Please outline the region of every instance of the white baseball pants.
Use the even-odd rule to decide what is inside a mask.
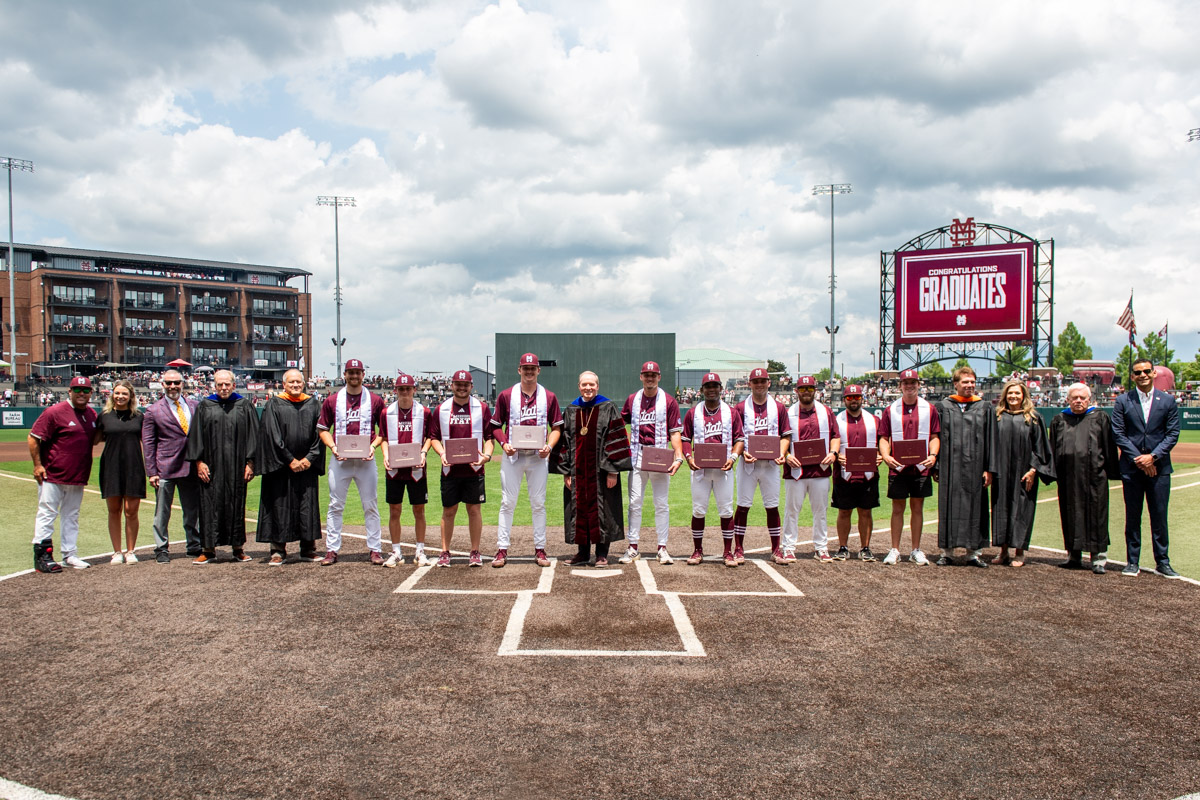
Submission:
[[[378,475],[376,460],[352,459],[339,461],[331,455],[328,464],[329,505],[327,510],[326,545],[328,550],[340,552],[342,541],[342,527],[344,507],[351,482],[356,484],[361,500],[367,532],[367,545],[369,550],[374,552],[381,551],[382,536],[380,515],[378,509]]]
[[[653,490],[653,503],[658,546],[666,546],[668,542],[670,514],[669,505],[669,488],[671,476],[667,473],[646,471],[635,468],[630,474],[628,507],[629,515],[629,528],[627,532],[627,541],[631,545],[639,544],[642,512],[647,486]]]
[[[826,517],[829,505],[830,477],[788,480],[782,536],[782,546],[786,549],[794,549],[798,541],[798,519],[806,496],[808,497],[813,518],[812,532],[814,549],[822,549],[827,547],[828,537]]]
[[[58,484],[44,480],[38,490],[38,507],[35,519],[33,544],[52,539],[56,519],[60,520],[61,542],[60,549],[63,558],[77,553],[77,542],[79,531],[79,516],[84,490],[84,485],[74,485]]]
[[[497,537],[497,549],[506,549],[510,548],[513,518],[523,475],[527,483],[527,488],[532,514],[534,545],[535,549],[545,549],[547,544],[545,503],[548,477],[548,459],[541,458],[536,451],[518,451],[516,458],[505,456],[501,459],[500,471],[502,495],[499,514]]]
[[[760,460],[753,464],[747,464],[740,458],[737,465],[737,506],[742,507],[750,507],[753,502],[756,487],[760,490],[763,501],[764,508],[778,508],[781,488],[781,468],[773,462]]]
[[[691,476],[691,487],[694,517],[706,516],[710,494],[715,498],[719,517],[723,519],[733,517],[734,483],[734,475],[732,470],[726,471],[714,468],[692,471]]]

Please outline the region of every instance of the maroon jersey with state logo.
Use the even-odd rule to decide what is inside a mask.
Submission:
[[[911,405],[901,402],[902,438],[906,440],[919,438],[920,426],[917,402]],[[935,404],[929,402],[929,436],[927,440],[927,446],[940,434],[940,417]],[[896,439],[896,432],[892,432],[890,406],[883,409],[880,415],[880,438]],[[905,474],[921,474],[921,470],[915,465],[908,465],[898,472]],[[889,473],[896,473],[896,469],[889,469]]]
[[[742,426],[745,435],[770,435],[769,427],[768,404],[775,404],[778,421],[778,436],[783,437],[791,437],[790,421],[786,407],[778,400],[768,397],[766,402],[761,404],[751,401],[750,405],[753,413],[748,416],[745,412],[745,402],[739,403],[736,408],[742,416]]]
[[[405,409],[397,407],[397,444],[406,444],[413,443],[413,413],[415,409],[415,404],[413,408]],[[424,439],[432,438],[430,432],[431,428],[432,412],[430,408],[423,407],[422,415],[423,421],[423,439],[416,444],[423,444]],[[412,467],[397,468],[395,477],[388,475],[386,480],[407,481],[412,479]],[[386,410],[379,422],[379,431],[384,441],[388,441],[389,434]]]
[[[821,439],[819,414],[820,410],[815,405],[811,410],[797,409],[797,417],[796,428],[792,432],[792,441],[797,442],[806,440]],[[799,479],[819,478],[830,477],[832,473],[832,465],[823,467],[818,464],[803,465]],[[838,438],[838,430],[835,414],[825,405],[822,410],[827,419],[830,440]],[[793,471],[789,468],[785,470],[785,475],[791,477]]]
[[[643,395],[640,405],[640,419],[643,424],[638,425],[632,432],[635,443],[645,446],[655,446],[655,412],[658,396],[647,396]],[[670,446],[670,435],[684,430],[677,401],[669,393],[665,393],[665,417],[667,446]],[[637,396],[636,392],[628,396],[622,411],[622,417],[626,424],[633,425],[633,404]]]
[[[352,421],[347,421],[345,434],[350,435],[364,434],[373,436],[380,423],[380,418],[386,409],[386,405],[382,397],[365,389],[357,395],[347,393],[346,398],[347,415],[357,418]],[[333,433],[336,442],[336,414],[338,393],[334,392],[323,401],[317,425],[318,430],[327,430]],[[369,423],[365,429],[358,420],[364,397],[369,395],[371,399]]]
[[[448,439],[464,439],[473,437],[470,409],[470,401],[465,405],[460,405],[452,398],[432,410],[428,438],[439,440]],[[482,434],[484,441],[490,438],[494,439],[495,426],[491,424],[491,415],[487,403],[480,401],[482,416]],[[448,476],[457,477],[469,477],[481,475],[483,470],[477,471],[468,464],[450,465]],[[441,421],[441,407],[450,403],[449,426],[443,437]]]
[[[507,430],[513,425],[536,426],[538,420],[537,397],[537,388],[532,395],[525,395],[518,385],[515,389],[506,390],[497,395],[495,411],[491,416],[491,425],[494,429],[493,438],[504,445],[509,441]],[[546,424],[551,428],[561,426],[564,420],[555,393],[545,389],[546,401]],[[514,394],[520,396],[519,409],[512,408],[511,398]]]
[[[864,410],[856,417],[847,412],[846,417],[845,436],[841,442],[841,450],[844,454],[847,448],[851,447],[860,448],[869,446],[867,427],[864,417],[870,416],[874,418],[876,427],[876,438],[875,445],[877,449],[879,439],[883,437],[883,431],[882,422],[878,416]],[[839,467],[834,474],[835,481],[855,483],[867,482],[864,472],[851,472],[848,479],[842,475],[842,471]],[[872,471],[878,476],[878,469]]]
[[[722,409],[720,405],[714,412],[709,412],[705,403],[701,403],[688,411],[683,422],[683,438],[693,443],[720,443],[724,442],[731,446],[735,443],[744,439],[741,415],[730,406],[731,440],[726,442],[723,437]]]
[[[90,477],[92,458],[93,441],[98,414],[90,406],[77,411],[69,401],[64,400],[50,407],[39,416],[30,431],[30,435],[39,440],[39,456],[45,471],[45,480],[55,484],[74,485],[86,485]]]

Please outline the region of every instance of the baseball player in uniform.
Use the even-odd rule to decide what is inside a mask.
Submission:
[[[838,511],[836,526],[839,545],[835,560],[843,561],[849,556],[848,541],[853,513],[856,509],[860,545],[859,559],[868,562],[876,560],[870,549],[873,520],[872,510],[879,506],[879,471],[848,471],[845,464],[845,448],[877,448],[881,424],[876,415],[862,412],[863,392],[861,385],[852,384],[845,387],[843,394],[845,409],[836,416],[839,437],[842,447],[833,481],[832,504]],[[876,466],[883,460],[877,454]]]
[[[491,460],[494,446],[490,412],[487,404],[472,395],[473,379],[469,371],[460,369],[451,376],[453,396],[440,404],[432,416],[430,430],[431,446],[443,462],[440,490],[443,509],[441,521],[441,552],[435,566],[448,568],[451,564],[450,547],[459,503],[466,505],[471,546],[468,567],[481,567],[482,504],[486,501],[484,468]],[[478,458],[473,463],[446,465],[445,443],[451,439],[475,439]]]
[[[761,494],[765,510],[772,555],[777,554],[780,549],[781,529],[779,506],[781,482],[780,466],[784,465],[789,449],[791,432],[789,415],[783,404],[769,396],[770,379],[766,369],[756,368],[751,371],[749,379],[751,395],[737,408],[741,415],[744,435],[768,435],[781,437],[779,456],[772,460],[758,460],[744,448],[737,469],[737,507],[734,520],[735,558],[740,565],[745,561],[743,546],[749,512],[757,488]]]
[[[415,546],[414,565],[426,566],[430,563],[425,553],[426,518],[425,511],[428,493],[425,458],[430,446],[431,411],[414,399],[416,381],[411,375],[401,374],[395,381],[396,401],[387,407],[381,420],[382,448],[387,469],[385,481],[385,498],[389,508],[389,533],[393,551],[383,566],[394,567],[406,563],[400,546],[402,504],[406,493],[414,516]],[[391,448],[399,445],[415,443],[422,446],[420,463],[414,466],[390,468]]]
[[[501,460],[501,483],[502,495],[497,532],[497,551],[492,563],[493,568],[502,568],[507,562],[514,512],[523,476],[526,481],[532,516],[536,564],[542,567],[551,566],[546,551],[547,542],[545,505],[549,468],[547,459],[561,435],[563,420],[556,395],[537,383],[541,369],[536,354],[526,353],[521,357],[518,368],[520,382],[499,394],[491,421],[493,438],[499,442],[504,454]],[[537,450],[514,448],[509,441],[513,426],[539,426],[543,429],[550,428],[543,446]]]
[[[891,548],[882,562],[886,565],[896,564],[900,557],[899,547],[903,526],[906,500],[911,510],[910,524],[912,547],[908,560],[917,565],[925,565],[929,560],[920,548],[922,532],[924,498],[932,496],[933,489],[929,470],[936,464],[940,445],[940,420],[937,408],[919,396],[920,378],[916,369],[906,369],[900,375],[901,397],[891,404],[883,413],[879,448],[883,459],[890,467],[887,496],[893,501],[890,526]],[[892,442],[894,440],[922,440],[926,442],[927,458],[919,464],[904,466],[892,456]]]
[[[632,427],[630,436],[633,470],[630,477],[628,509],[629,523],[626,552],[620,559],[620,563],[631,563],[639,558],[640,529],[643,505],[648,487],[653,489],[658,561],[662,564],[674,563],[667,549],[669,533],[669,481],[684,461],[681,437],[683,427],[677,400],[659,388],[661,370],[655,361],[647,361],[641,367],[642,388],[628,397],[622,411],[623,420]],[[669,472],[646,471],[641,469],[642,448],[647,446],[670,447],[676,453]]]
[[[783,531],[782,554],[772,558],[778,563],[790,563],[796,561],[795,550],[798,540],[798,520],[805,498],[808,498],[813,520],[812,527],[814,558],[825,564],[832,561],[827,545],[827,516],[832,468],[837,459],[840,446],[835,417],[828,407],[815,399],[816,381],[812,376],[801,376],[796,383],[797,401],[789,408],[789,419],[792,435],[792,452],[788,454],[786,468],[792,481],[787,488]],[[819,464],[802,465],[796,456],[797,442],[821,439],[826,454]]]
[[[359,492],[367,531],[367,541],[371,564],[382,565],[384,561],[381,551],[382,536],[377,494],[378,474],[373,451],[382,439],[374,433],[385,406],[384,400],[363,387],[364,366],[359,359],[349,359],[344,366],[344,387],[324,400],[317,423],[320,439],[333,452],[334,458],[328,468],[329,503],[327,509],[326,532],[327,553],[319,564],[329,567],[337,562],[342,543],[343,512],[350,484],[354,482]],[[337,438],[346,435],[371,435],[371,452],[366,459],[346,459],[338,453]]]
[[[725,445],[726,461],[721,468],[701,468],[697,466],[693,452],[689,449],[687,459],[690,468],[693,514],[691,527],[695,551],[687,561],[688,566],[700,564],[703,559],[703,539],[706,513],[710,496],[714,497],[718,510],[724,546],[724,562],[727,567],[736,567],[738,563],[733,550],[734,532],[733,520],[734,478],[732,468],[743,449],[743,433],[740,415],[720,398],[722,383],[717,373],[708,373],[703,377],[701,390],[703,402],[691,408],[684,419],[682,437],[695,445],[700,443]]]

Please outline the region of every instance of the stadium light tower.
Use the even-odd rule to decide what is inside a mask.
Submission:
[[[1196,128],[1188,130],[1188,142],[1196,141],[1200,141],[1200,128]]]
[[[845,183],[834,183],[832,184],[817,185],[813,187],[812,194],[816,196],[828,194],[830,198],[830,324],[826,329],[830,336],[830,381],[834,376],[835,357],[836,353],[835,342],[838,329],[835,319],[835,289],[836,285],[835,276],[834,251],[834,199],[836,194],[848,194],[852,192],[851,184]]]
[[[330,206],[334,207],[335,237],[335,296],[336,318],[336,335],[332,340],[336,349],[336,369],[341,369],[344,362],[342,358],[342,350],[345,340],[342,336],[341,325],[342,294],[340,286],[340,249],[338,219],[338,207],[343,206],[357,207],[355,197],[341,196],[318,196],[317,201],[318,206]]]
[[[17,356],[16,337],[17,325],[15,315],[15,275],[12,176],[13,170],[33,172],[35,167],[32,161],[7,157],[0,157],[0,168],[5,168],[8,172],[8,205],[9,231],[7,257],[7,267],[9,275],[9,337],[10,349],[9,354],[13,380],[17,381]]]

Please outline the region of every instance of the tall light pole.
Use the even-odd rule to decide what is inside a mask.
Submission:
[[[338,221],[338,207],[343,206],[356,207],[356,201],[354,197],[342,196],[318,196],[317,201],[318,206],[332,206],[334,210],[335,232],[335,295],[336,317],[336,335],[332,340],[336,350],[336,369],[341,369],[344,363],[342,357],[342,348],[345,343],[341,330],[341,320],[342,294],[340,286],[340,251]]]
[[[1196,141],[1200,141],[1200,128],[1196,128],[1188,130],[1188,142]]]
[[[830,198],[830,324],[826,329],[830,336],[830,381],[834,376],[834,372],[836,350],[835,344],[838,327],[835,321],[835,289],[834,238],[834,197],[838,194],[848,194],[852,192],[851,184],[845,183],[834,183],[814,186],[812,192],[814,196],[829,194]]]
[[[17,367],[17,357],[16,336],[17,326],[15,314],[16,301],[15,292],[14,228],[13,217],[12,178],[13,170],[33,172],[35,167],[32,161],[7,157],[0,157],[0,167],[8,170],[8,206],[9,228],[7,259],[7,267],[9,274],[9,334],[10,349],[9,353],[14,386],[18,376]]]

